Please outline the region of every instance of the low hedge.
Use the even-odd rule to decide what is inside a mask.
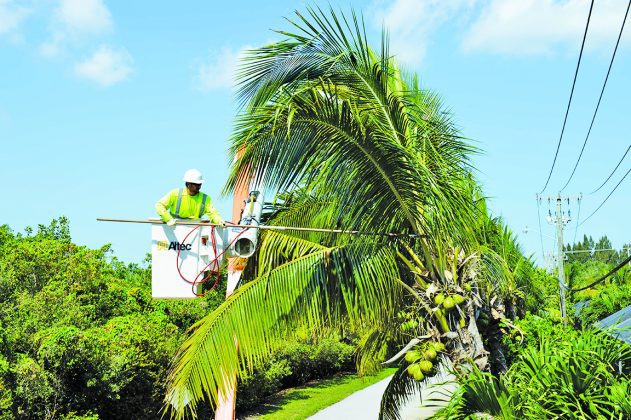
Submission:
[[[284,389],[302,385],[311,380],[324,378],[339,372],[355,372],[355,367],[353,358],[354,346],[345,343],[333,338],[324,338],[316,342],[298,341],[290,343],[275,354],[263,368],[256,370],[253,374],[240,377],[237,392],[237,410],[243,410],[253,408],[264,398]]]

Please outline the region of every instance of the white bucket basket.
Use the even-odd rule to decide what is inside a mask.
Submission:
[[[217,272],[229,257],[249,257],[254,253],[257,242],[257,229],[247,229],[235,227],[228,227],[224,228],[208,226],[176,225],[172,227],[162,224],[153,224],[152,229],[152,297],[158,299],[196,298],[200,292],[199,282],[212,271]],[[183,221],[190,222],[195,221],[188,219]]]

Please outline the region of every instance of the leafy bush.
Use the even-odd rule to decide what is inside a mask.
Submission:
[[[240,379],[238,391],[237,409],[245,409],[255,407],[263,398],[277,392],[282,389],[302,385],[311,380],[324,378],[334,373],[354,371],[353,346],[342,342],[336,338],[324,338],[314,342],[308,341],[300,341],[292,342],[279,351],[271,358],[266,367]]]
[[[171,358],[184,339],[185,330],[223,301],[223,290],[213,291],[203,298],[193,300],[165,301],[152,301],[150,290],[151,268],[130,264],[126,265],[111,256],[110,246],[95,250],[73,244],[70,240],[68,221],[62,218],[48,226],[40,225],[35,234],[28,228],[26,235],[15,234],[5,225],[0,228],[0,419],[9,418],[158,418],[164,396],[164,384]]]
[[[313,344],[301,342],[291,343],[278,354],[277,358],[287,360],[291,373],[288,377],[284,378],[283,383],[283,387],[289,387],[301,385],[310,380],[325,377],[335,372],[344,371],[351,371],[353,367],[352,355],[355,348],[334,338],[325,338]]]
[[[264,398],[277,392],[282,389],[282,380],[292,373],[288,365],[287,359],[270,361],[267,368],[239,378],[238,390],[237,409],[247,409],[255,407]]]
[[[515,329],[507,329],[507,333],[502,336],[502,344],[505,349],[505,354],[508,364],[511,365],[525,349],[538,345],[544,337],[555,341],[574,340],[578,337],[578,332],[571,327],[564,327],[557,319],[550,316],[539,316],[528,313],[523,319],[516,319],[515,324],[519,330]]]
[[[630,379],[628,370],[619,373],[619,362],[628,367],[631,362],[631,346],[601,331],[592,329],[582,331],[573,339],[557,336],[558,328],[551,333],[543,331],[536,342],[529,343],[506,374],[497,378],[474,367],[472,373],[461,375],[461,385],[446,409],[442,410],[439,417],[448,418],[470,418],[481,413],[502,418],[631,418],[631,410],[628,395]]]
[[[605,289],[600,290],[598,294],[593,295],[589,300],[588,304],[580,313],[579,317],[583,325],[588,326],[630,305],[631,305],[631,284],[623,285],[610,285]]]

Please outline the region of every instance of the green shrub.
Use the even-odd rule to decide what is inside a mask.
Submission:
[[[536,345],[541,342],[543,337],[555,341],[574,340],[578,335],[577,331],[570,327],[565,327],[556,319],[549,316],[539,316],[528,313],[523,319],[517,319],[513,322],[520,330],[507,329],[508,333],[502,336],[502,344],[505,350],[505,355],[509,367],[525,349]]]
[[[324,338],[314,342],[308,341],[298,341],[290,343],[275,354],[264,368],[244,377],[239,378],[237,408],[241,410],[255,407],[263,398],[286,388],[302,385],[311,380],[324,378],[338,372],[354,371],[354,363],[353,359],[354,349],[352,345],[344,343],[335,338]]]
[[[282,387],[282,379],[292,374],[290,369],[287,360],[276,360],[270,362],[268,366],[265,370],[260,370],[252,374],[240,377],[237,393],[237,407],[239,410],[253,408],[265,397],[273,394],[279,391]]]
[[[506,373],[498,377],[478,371],[474,364],[472,373],[464,373],[460,379],[461,385],[446,409],[441,412],[442,418],[471,418],[480,414],[495,416],[499,418],[574,418],[578,419],[597,418],[631,418],[631,407],[629,403],[630,377],[628,371],[618,372],[619,363],[628,366],[631,361],[631,347],[604,332],[592,329],[582,331],[573,336],[558,336],[559,329],[554,328],[540,333],[538,340],[531,342],[520,353],[515,362]]]
[[[594,296],[589,300],[589,304],[579,313],[579,318],[582,323],[586,327],[630,305],[631,305],[631,284],[619,285],[610,284],[606,289],[600,290],[598,294]]]
[[[31,228],[25,236],[14,233],[4,225],[0,227],[0,420],[11,418],[158,418],[163,403],[166,378],[171,359],[185,337],[185,329],[214,309],[224,299],[222,290],[215,291],[205,298],[183,301],[153,301],[150,290],[151,269],[132,264],[126,265],[111,256],[109,245],[96,250],[71,244],[66,219],[52,222],[50,227],[40,226],[34,236]]]
[[[283,379],[283,387],[291,387],[301,385],[311,380],[325,377],[333,373],[343,371],[351,371],[354,369],[352,355],[355,348],[334,338],[325,338],[313,344],[301,342],[292,343],[279,352],[276,358],[287,360],[291,373],[289,376]]]

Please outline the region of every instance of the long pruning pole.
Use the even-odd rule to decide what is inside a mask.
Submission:
[[[282,231],[287,230],[295,231],[316,232],[333,233],[359,235],[370,235],[396,237],[425,237],[414,234],[387,233],[375,232],[370,232],[354,230],[331,229],[321,228],[287,227],[289,226],[271,226],[243,225],[230,223],[226,223],[226,227],[236,227],[249,229],[270,230],[278,230]],[[120,219],[106,218],[96,218],[97,221],[133,223],[160,224],[165,224],[162,220],[155,219],[155,220]],[[197,222],[177,221],[176,225],[201,226],[218,226],[218,224]]]

